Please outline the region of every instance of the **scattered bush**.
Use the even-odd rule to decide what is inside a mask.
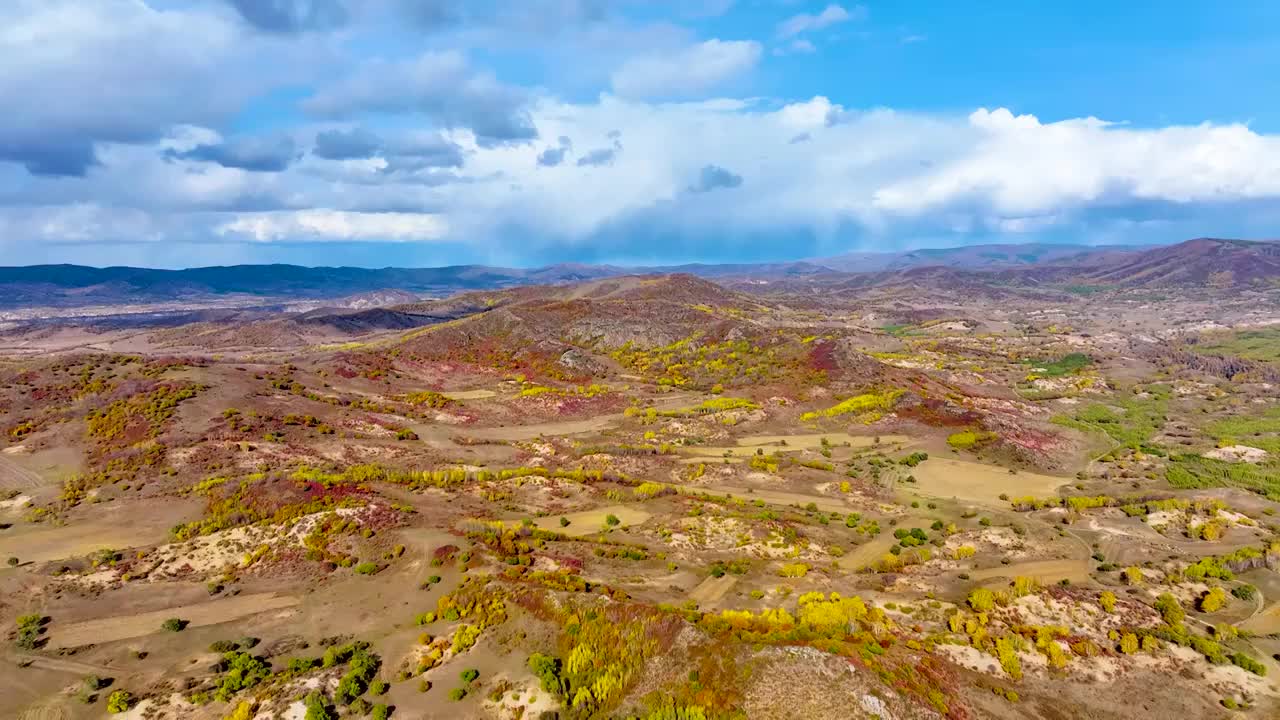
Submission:
[[[108,695],[107,706],[107,712],[113,714],[118,714],[126,712],[130,709],[133,704],[133,697],[127,690],[117,690]]]

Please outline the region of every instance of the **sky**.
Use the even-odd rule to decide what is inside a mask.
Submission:
[[[524,267],[571,261],[631,264],[780,261],[845,253],[1013,242],[1145,244],[1200,237],[1280,237],[1280,4],[1270,0],[1029,3],[1020,0],[817,2],[806,0],[4,0],[0,10],[0,266],[51,263],[169,267],[281,262],[307,265],[428,266],[479,263]]]

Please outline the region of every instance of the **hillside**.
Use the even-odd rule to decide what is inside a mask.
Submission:
[[[1152,249],[1132,257],[1100,266],[1081,276],[1092,282],[1132,287],[1139,286],[1151,287],[1189,285],[1193,286],[1214,285],[1222,286],[1241,285],[1280,279],[1280,242],[1268,242],[1199,238],[1175,245]]]

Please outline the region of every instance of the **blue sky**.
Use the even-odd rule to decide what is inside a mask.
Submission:
[[[168,267],[255,262],[364,265],[735,262],[813,257],[847,252],[1000,242],[1153,243],[1199,236],[1275,237],[1280,207],[1280,7],[1272,2],[813,2],[806,0],[11,0],[0,5],[0,195],[0,265],[67,262]]]

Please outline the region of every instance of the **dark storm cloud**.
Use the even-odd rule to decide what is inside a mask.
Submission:
[[[714,165],[707,165],[701,169],[699,178],[697,183],[688,189],[692,192],[707,192],[718,189],[729,189],[739,187],[744,182],[742,177],[722,167]]]

